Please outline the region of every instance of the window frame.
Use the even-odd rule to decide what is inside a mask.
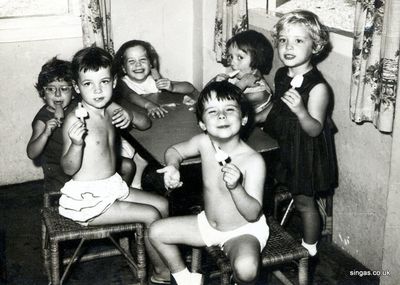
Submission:
[[[48,40],[64,38],[71,38],[82,37],[82,32],[79,7],[79,1],[73,0],[64,0],[68,2],[68,12],[64,14],[56,15],[26,16],[16,17],[18,16],[0,18],[0,43],[21,42],[41,40]]]

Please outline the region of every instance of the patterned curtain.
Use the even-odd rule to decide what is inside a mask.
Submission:
[[[215,23],[214,38],[214,50],[216,54],[217,62],[221,62],[225,65],[227,64],[226,47],[226,42],[234,35],[240,32],[248,29],[247,2],[247,0],[217,0],[217,6]]]
[[[383,132],[392,132],[396,99],[398,91],[399,69],[400,25],[400,18],[398,14],[400,10],[400,0],[358,0],[356,7],[355,31],[354,36],[350,106],[351,119],[357,123],[366,122],[373,122],[377,129]]]
[[[114,56],[114,47],[112,38],[111,21],[111,0],[81,0],[81,18],[83,34],[83,43],[85,47],[94,45],[103,48],[109,52]]]

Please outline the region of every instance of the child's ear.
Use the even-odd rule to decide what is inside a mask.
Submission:
[[[246,116],[242,118],[242,120],[241,125],[244,126],[247,124],[248,120],[248,116]]]
[[[200,127],[203,131],[206,131],[207,130],[205,125],[202,121],[198,121],[200,122],[198,123]]]
[[[124,74],[127,74],[126,70],[124,66],[122,66],[122,70]]]
[[[77,94],[80,94],[80,91],[78,86],[75,81],[72,81],[72,84],[74,89]]]

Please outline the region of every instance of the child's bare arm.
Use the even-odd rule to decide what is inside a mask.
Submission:
[[[293,88],[288,90],[282,98],[282,100],[291,110],[298,117],[300,124],[302,128],[309,136],[313,137],[318,136],[321,132],[323,128],[326,112],[329,102],[329,92],[326,84],[318,84],[310,91],[310,95],[307,107],[307,109],[304,105],[301,97],[299,93]]]
[[[124,109],[129,110],[130,113],[132,118],[132,123],[134,127],[140,130],[145,130],[150,128],[151,126],[151,121],[149,117],[145,114],[139,111],[136,105],[133,104],[124,98],[120,98],[119,102]]]
[[[131,123],[133,119],[133,114],[129,112],[118,104],[114,102],[111,102],[109,106],[107,106],[106,110],[112,119],[112,123],[115,127],[123,129],[127,128]]]
[[[63,128],[63,153],[61,159],[61,165],[65,173],[71,176],[75,174],[80,168],[82,163],[84,146],[84,137],[87,132],[84,122],[81,121],[71,114],[67,118],[64,123]]]
[[[179,143],[167,149],[165,153],[165,159],[166,167],[165,167],[156,171],[159,173],[164,173],[164,182],[167,188],[176,188],[181,186],[179,170],[181,162],[185,159],[191,157],[199,155],[199,146],[201,139],[202,135],[198,135],[187,141]]]
[[[172,81],[167,78],[162,78],[158,80],[157,79],[156,84],[157,88],[161,90],[165,90],[169,91],[173,93],[184,94],[190,94],[194,92],[195,90],[194,86],[190,83],[185,81]]]
[[[49,120],[45,123],[39,120],[34,123],[33,128],[32,135],[28,143],[27,148],[27,154],[30,159],[34,159],[38,157],[43,151],[47,143],[48,139],[52,133],[59,124],[57,120],[54,118]]]
[[[247,221],[252,222],[256,221],[262,213],[262,206],[264,186],[266,171],[265,164],[262,157],[258,153],[254,153],[249,157],[245,171],[245,178],[240,171],[234,164],[230,163],[224,166],[222,170],[224,174],[223,178],[237,208],[240,213]],[[242,182],[244,179],[244,185]]]

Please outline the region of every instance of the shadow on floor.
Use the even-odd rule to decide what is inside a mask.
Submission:
[[[13,284],[17,285],[30,284],[49,284],[43,270],[41,255],[41,242],[40,209],[42,205],[42,181],[37,181],[22,184],[0,187],[0,255],[2,264],[0,264],[0,284]],[[368,269],[333,244],[322,241],[319,248],[319,260],[316,265],[312,284],[379,284],[379,278],[368,276],[352,276],[350,272],[361,271],[367,271]],[[86,284],[133,284],[137,283],[125,262],[120,257],[113,257],[98,261],[94,261],[80,264],[74,267],[66,283],[71,285]],[[289,264],[282,270],[292,281],[296,282],[297,274],[295,267]],[[267,278],[266,272],[261,272],[258,284],[280,284],[275,278]],[[294,215],[288,226],[288,230],[295,237],[299,236],[296,226],[299,222]],[[216,269],[205,259],[205,271]],[[214,285],[219,284],[217,280],[207,280],[205,285]],[[2,279],[7,272],[7,282]]]

